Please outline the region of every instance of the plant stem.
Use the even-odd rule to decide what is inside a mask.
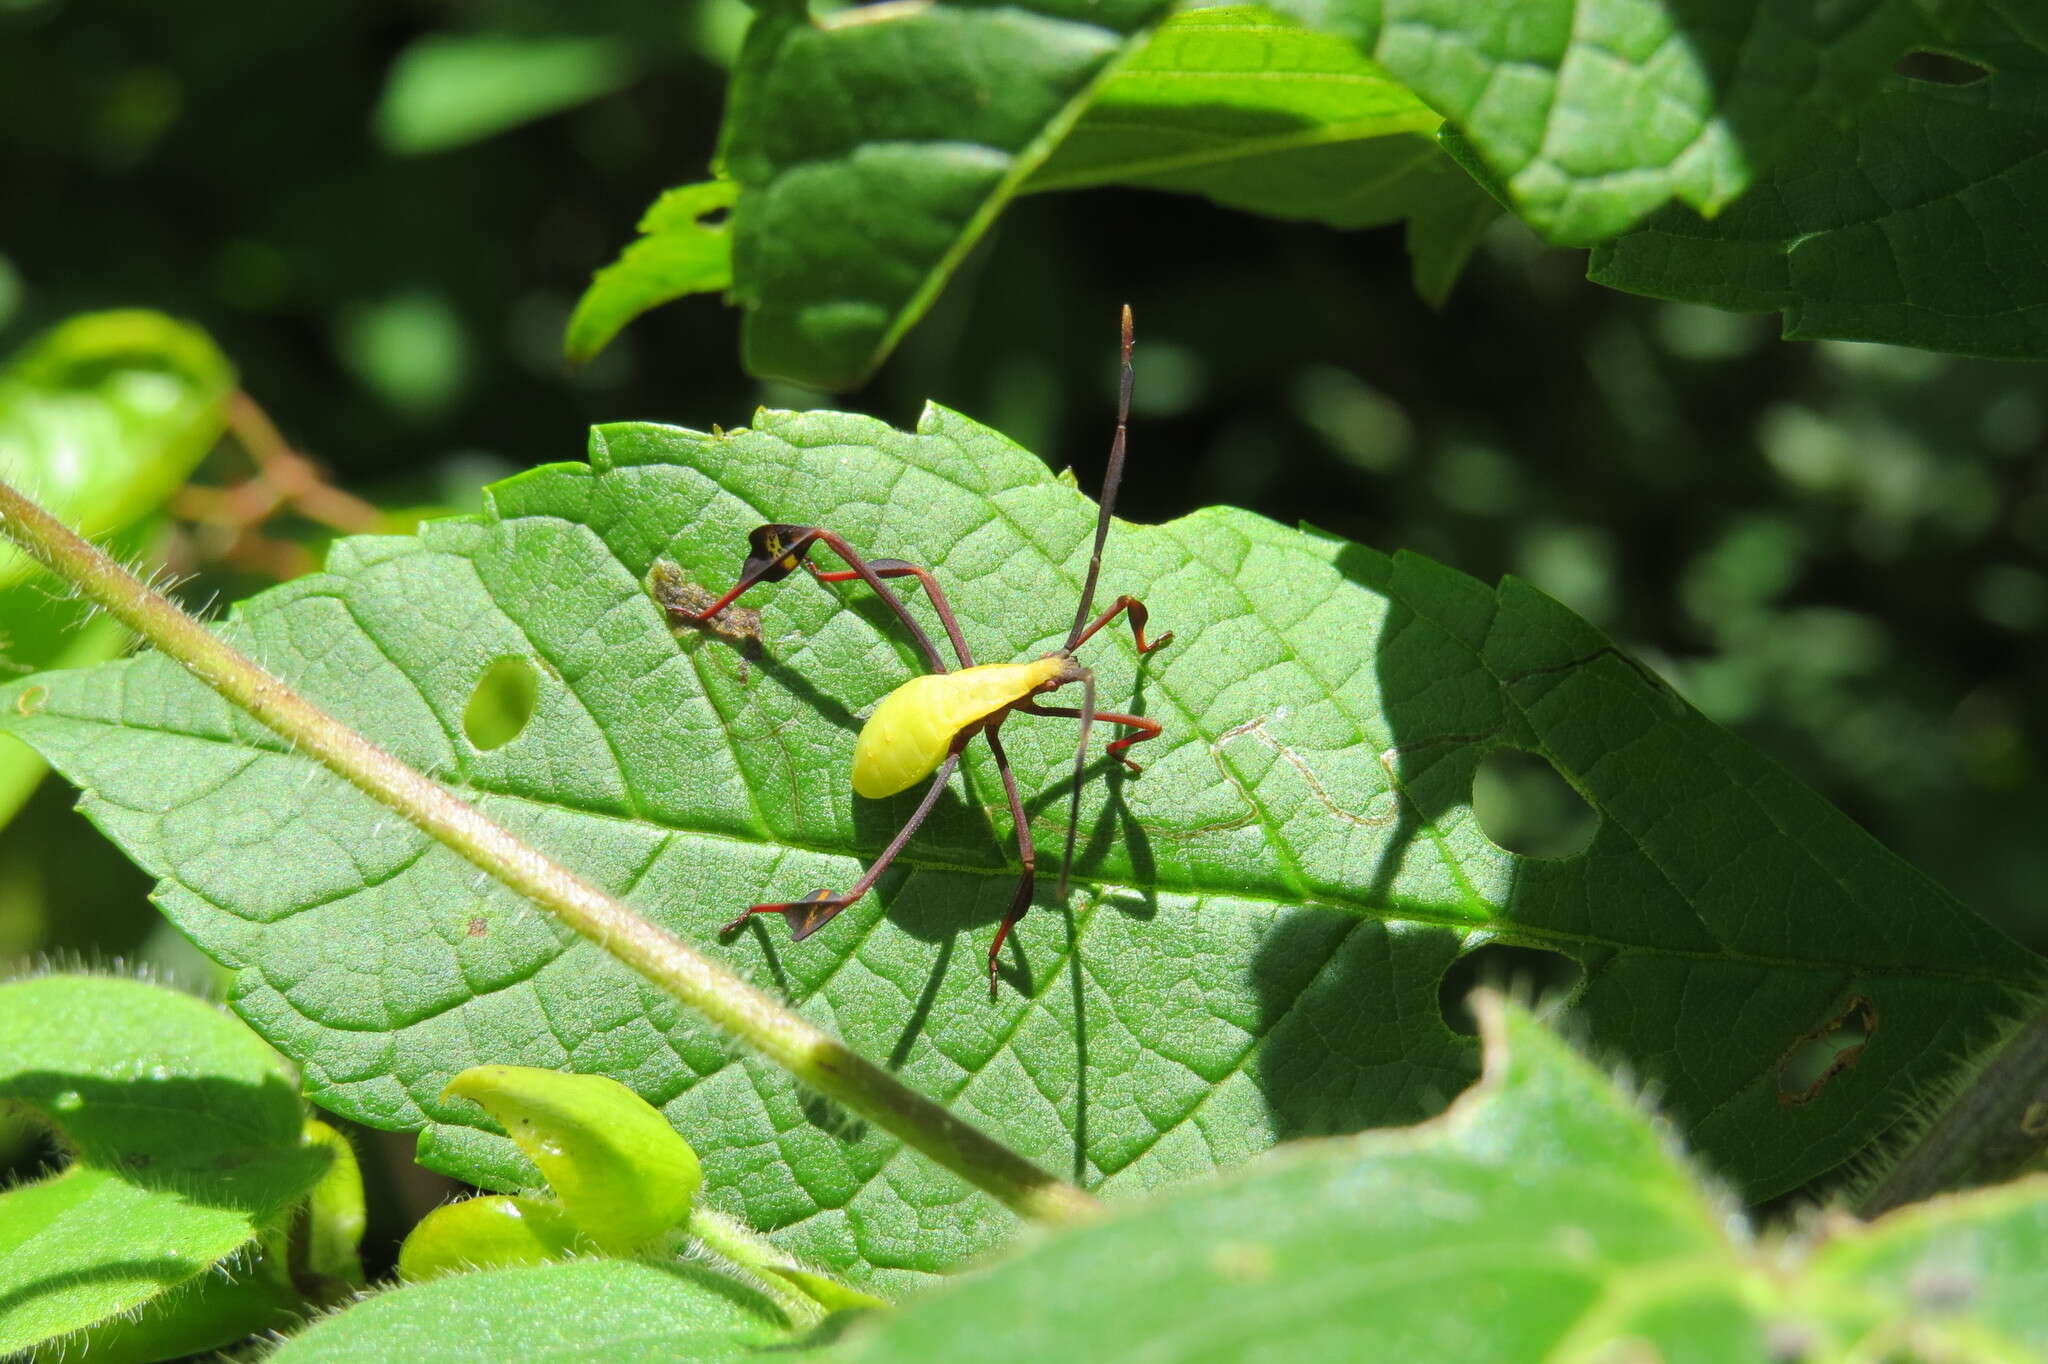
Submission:
[[[2008,1036],[1931,1123],[1858,1200],[1854,1211],[1866,1219],[1944,1192],[2005,1182],[2048,1152],[2048,1009],[2037,1013]]]
[[[619,900],[554,862],[439,785],[338,721],[210,631],[4,481],[0,481],[0,530],[202,681],[313,758],[561,921],[817,1091],[862,1115],[1026,1217],[1049,1222],[1080,1221],[1100,1211],[1097,1201],[956,1117],[673,935],[651,924]]]
[[[811,1272],[759,1233],[733,1219],[699,1205],[692,1208],[686,1231],[709,1251],[734,1264],[759,1281],[792,1318],[813,1321],[830,1311],[848,1307],[887,1309],[889,1302],[849,1287],[825,1275]]]

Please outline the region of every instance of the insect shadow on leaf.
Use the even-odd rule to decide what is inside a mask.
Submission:
[[[756,914],[783,914],[794,942],[806,938],[867,892],[928,817],[957,767],[963,750],[977,734],[986,737],[1004,787],[1018,844],[1021,875],[987,955],[991,999],[998,993],[1000,948],[1033,901],[1037,857],[1026,811],[999,732],[1012,713],[1077,719],[1081,723],[1058,894],[1064,900],[1072,864],[1090,729],[1098,719],[1131,731],[1107,745],[1133,776],[1143,770],[1124,750],[1162,732],[1159,723],[1139,715],[1097,709],[1093,673],[1073,657],[1077,648],[1120,616],[1127,616],[1141,658],[1172,641],[1171,632],[1146,640],[1147,609],[1137,598],[1123,594],[1097,616],[1091,612],[1124,460],[1133,375],[1131,313],[1122,310],[1119,406],[1100,502],[1091,558],[1071,629],[1059,650],[1023,663],[976,664],[943,591],[929,570],[902,560],[864,557],[839,535],[821,526],[771,523],[750,532],[750,552],[732,589],[688,618],[703,624],[718,619],[740,595],[759,583],[780,581],[802,568],[820,583],[863,581],[901,622],[927,661],[929,672],[900,685],[876,706],[857,738],[852,775],[855,792],[868,799],[885,799],[933,778],[915,812],[851,888],[840,894],[823,888],[795,901],[751,905],[720,931],[734,932]],[[950,672],[935,643],[886,580],[912,578],[922,587],[948,638],[959,668]],[[1079,708],[1040,704],[1037,697],[1077,682],[1083,690]],[[821,543],[849,567],[841,570],[822,570],[808,556]]]

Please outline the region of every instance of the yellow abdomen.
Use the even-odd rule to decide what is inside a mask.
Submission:
[[[936,770],[959,731],[1028,695],[1060,672],[1063,660],[1055,657],[1026,663],[986,664],[950,673],[916,676],[881,700],[858,736],[852,770],[853,789],[861,796],[875,800],[901,792]]]

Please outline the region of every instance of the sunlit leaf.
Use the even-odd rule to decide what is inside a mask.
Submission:
[[[1279,218],[1314,220],[1345,229],[1405,220],[1419,292],[1440,303],[1479,234],[1500,213],[1498,203],[1436,145],[1442,118],[1343,38],[1309,30],[1267,9],[1233,6],[1178,14],[1104,83],[1070,134],[1025,185],[1027,191],[1125,185],[1198,193],[1224,205]]]
[[[1440,982],[1458,957],[1497,942],[1560,954],[1584,973],[1567,1016],[1654,1086],[1704,1160],[1754,1198],[1791,1188],[1857,1153],[1960,1062],[2039,965],[1759,754],[1709,723],[1572,613],[1512,578],[1493,588],[1409,553],[1392,557],[1225,508],[1111,535],[1103,590],[1140,593],[1177,641],[1136,669],[1127,635],[1088,645],[1103,701],[1161,721],[1142,778],[1091,767],[1071,911],[1054,906],[1047,876],[990,1004],[980,960],[1016,880],[1001,788],[983,750],[880,888],[801,945],[765,921],[719,944],[715,929],[746,904],[848,885],[916,800],[858,801],[845,775],[860,715],[916,668],[903,633],[864,590],[794,581],[758,590],[759,640],[672,630],[645,583],[658,559],[713,589],[729,581],[757,522],[823,523],[872,551],[933,565],[982,658],[1034,658],[1063,638],[1093,528],[1093,505],[1028,453],[936,407],[910,435],[852,415],[763,413],[755,430],[709,435],[641,424],[599,428],[589,464],[549,466],[496,486],[483,516],[337,544],[328,569],[243,602],[225,628],[268,667],[651,918],[724,955],[917,1087],[1046,1165],[1117,1195],[1188,1180],[1294,1137],[1418,1119],[1438,1110],[1472,1078],[1477,1050],[1440,1012]],[[497,1189],[534,1188],[538,1172],[442,1087],[460,1069],[492,1062],[610,1074],[658,1104],[703,1157],[708,1198],[818,1264],[888,1288],[999,1243],[1012,1221],[999,1207],[725,1043],[650,986],[265,732],[159,656],[0,691],[0,718],[87,790],[86,811],[153,874],[171,918],[235,972],[235,1006],[302,1067],[317,1101],[373,1125],[419,1129],[426,1162]],[[1480,761],[1500,747],[1534,753],[1592,808],[1597,824],[1567,857],[1517,856],[1491,842],[1470,805]],[[1042,851],[1063,840],[1073,726],[1021,716],[1004,729]],[[510,743],[479,751],[461,727],[476,681],[508,654],[530,658],[541,683],[532,719]],[[1864,1032],[1816,1081],[1789,1084],[1789,1059],[1854,1028]]]
[[[0,1104],[29,1112],[61,1134],[74,1159],[62,1173],[0,1193],[0,1352],[18,1351],[155,1307],[159,1313],[138,1323],[150,1339],[189,1341],[176,1353],[218,1345],[267,1323],[296,1296],[245,1262],[239,1290],[218,1270],[280,1222],[331,1165],[329,1153],[305,1141],[298,1094],[278,1058],[242,1025],[210,1005],[162,987],[118,979],[47,977],[0,985]],[[113,1336],[137,1334],[115,1322]]]
[[[387,1359],[439,1364],[501,1364],[508,1356],[555,1361],[687,1360],[699,1364],[775,1358],[764,1348],[788,1342],[788,1332],[771,1306],[731,1281],[693,1265],[661,1267],[629,1261],[596,1260],[457,1275],[380,1294],[320,1322],[267,1357],[274,1364],[310,1364]]]

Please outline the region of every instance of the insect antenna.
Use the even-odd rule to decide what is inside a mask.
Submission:
[[[1077,645],[1090,620],[1093,598],[1100,572],[1103,552],[1122,473],[1134,376],[1133,356],[1133,324],[1130,307],[1124,304],[1121,317],[1121,367],[1118,415],[1099,501],[1099,512],[1091,559],[1073,624],[1062,652],[1071,652]]]
[[[1128,303],[1121,310],[1120,380],[1117,419],[1099,499],[1099,511],[1090,561],[1073,624],[1062,651],[1071,655],[1089,624],[1104,549],[1122,473],[1127,441],[1127,431],[1134,379],[1132,314]],[[1079,733],[1070,800],[1070,814],[1057,891],[1058,899],[1066,899],[1076,842],[1081,794],[1085,775],[1088,741],[1095,714],[1095,682],[1091,671],[1081,670],[1083,690]]]

